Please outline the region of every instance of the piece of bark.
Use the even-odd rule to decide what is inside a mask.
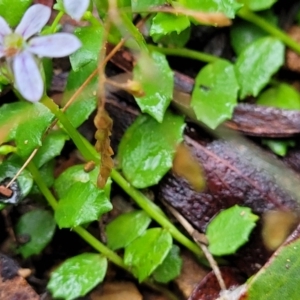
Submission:
[[[0,253],[0,299],[13,300],[36,300],[40,299],[40,298],[24,278],[18,275],[19,266],[10,258]]]

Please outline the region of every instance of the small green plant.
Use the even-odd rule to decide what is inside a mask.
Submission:
[[[29,195],[47,200],[47,204],[21,215],[14,229],[17,235],[30,235],[30,240],[16,250],[25,258],[41,253],[51,241],[57,227],[73,230],[94,249],[95,253],[83,253],[69,258],[51,273],[47,287],[54,297],[71,300],[85,295],[105,278],[108,261],[129,272],[140,282],[162,289],[160,283],[166,284],[179,276],[181,267],[180,247],[185,247],[197,256],[200,262],[207,265],[206,257],[199,246],[176,227],[160,207],[149,199],[140,190],[157,185],[172,167],[177,147],[184,140],[185,114],[213,131],[231,117],[237,104],[249,96],[258,98],[257,104],[299,110],[299,93],[287,84],[272,81],[272,77],[284,63],[285,46],[300,54],[300,46],[276,26],[276,17],[270,9],[276,1],[235,0],[207,1],[179,0],[175,1],[155,0],[85,1],[58,0],[54,7],[57,15],[49,25],[51,9],[44,5],[18,0],[9,0],[10,9],[4,9],[8,1],[0,0],[0,95],[11,89],[16,98],[0,105],[0,179],[4,192],[0,191],[0,209],[12,204],[16,205]],[[258,218],[249,208],[235,206],[220,213],[207,227],[208,249],[215,256],[233,254],[246,242]],[[111,85],[131,93],[142,113],[127,129],[120,142],[117,157],[118,165],[113,165],[110,137],[112,130],[112,121],[105,109],[105,85]],[[232,46],[236,53],[236,60],[230,61],[213,55],[184,48],[189,40],[193,26],[230,26]],[[197,74],[189,102],[179,113],[169,109],[174,97],[174,73],[167,59],[168,54],[201,61],[206,64]],[[139,208],[117,217],[106,226],[107,244],[103,243],[89,232],[90,223],[98,220],[112,209],[110,198],[112,181],[131,197]],[[113,44],[115,52],[123,46],[133,53],[134,66],[125,84],[106,78],[105,67],[112,54],[105,54],[107,43]],[[51,58],[56,58],[69,56],[71,67],[60,107],[47,95],[53,71]],[[69,167],[55,179],[54,174],[55,161],[70,138],[85,162],[93,162],[95,168],[87,173],[83,163]],[[98,111],[95,121],[96,129],[96,148],[77,130],[96,110]],[[288,147],[295,143],[291,140],[282,142],[263,140],[277,155],[285,155]],[[65,14],[77,21],[73,34],[60,32],[60,22]],[[264,293],[256,290],[261,274],[249,282],[250,300]],[[244,20],[239,23],[234,21],[235,16]],[[95,7],[98,13],[97,17],[92,13]],[[136,25],[136,15],[142,20]],[[239,37],[250,36],[247,41]],[[11,196],[9,189],[16,191]],[[143,34],[139,30],[143,24]],[[291,101],[285,102],[287,95]]]

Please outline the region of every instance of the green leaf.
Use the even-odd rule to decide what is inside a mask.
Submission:
[[[61,130],[53,130],[43,139],[42,144],[42,145],[38,150],[33,160],[37,167],[40,167],[55,157],[59,155],[64,145],[66,140],[69,138],[67,134]]]
[[[140,82],[145,93],[145,96],[141,97],[135,97],[137,103],[143,112],[147,113],[157,120],[158,122],[162,122],[166,110],[170,103],[173,96],[174,81],[173,72],[169,66],[165,56],[166,55],[153,51],[150,56],[141,56],[134,68],[133,72],[135,81]]]
[[[277,2],[277,0],[242,0],[241,2],[245,4],[246,7],[253,11],[258,11],[262,10],[267,9],[273,6],[273,4]]]
[[[85,172],[84,169],[84,165],[82,164],[80,165],[75,165],[65,170],[55,181],[54,188],[59,198],[64,198],[67,193],[74,183],[79,182],[85,183],[86,182],[91,182],[96,184],[97,178],[99,172],[99,168],[97,167],[93,169],[93,170],[89,172]]]
[[[209,249],[212,254],[218,256],[231,254],[235,253],[238,248],[248,241],[248,237],[252,230],[255,226],[255,222],[258,220],[258,216],[251,213],[251,209],[246,207],[240,207],[236,205],[219,213],[209,224],[207,228],[206,235],[208,239],[209,243]]]
[[[167,1],[165,0],[133,0],[132,2],[131,0],[132,11],[135,12],[146,12],[152,7],[164,5]]]
[[[191,33],[191,27],[189,27],[185,29],[185,30],[178,34],[175,32],[171,32],[170,34],[166,35],[159,39],[158,43],[160,43],[167,46],[168,47],[176,47],[181,48],[179,47],[184,47],[187,42],[189,41]]]
[[[42,144],[41,139],[48,126],[53,118],[53,114],[45,106],[40,103],[14,102],[15,103],[4,104],[0,109],[0,145],[4,142],[15,140],[17,147],[17,154],[23,157],[28,157],[34,149]]]
[[[39,254],[47,245],[51,240],[54,234],[56,225],[55,221],[52,214],[46,210],[36,209],[25,214],[21,216],[16,225],[15,232],[17,236],[24,236],[29,238],[29,241],[19,247],[18,252],[25,258],[35,254]]]
[[[164,118],[163,122],[159,123],[147,115],[140,115],[135,121],[127,130],[124,135],[119,146],[118,157],[120,165],[127,180],[136,188],[144,188],[158,183],[160,180],[172,166],[172,162],[175,154],[176,147],[183,139],[182,135],[185,126],[183,117],[171,113],[167,111]]]
[[[98,284],[103,281],[107,268],[107,259],[98,254],[88,253],[84,253],[77,256],[68,259],[53,272],[52,272],[50,280],[47,287],[51,292],[54,298],[62,298],[66,300],[72,300],[85,295]]]
[[[95,76],[87,86],[83,90],[80,94],[67,110],[66,115],[73,126],[76,128],[82,124],[91,114],[95,110],[97,106],[97,98],[96,94],[98,87],[98,76]],[[65,104],[71,97],[81,86],[91,73],[97,69],[97,61],[92,61],[85,65],[75,72],[76,71],[71,70],[68,77],[66,89],[66,93],[64,95],[63,104]]]
[[[299,300],[298,280],[299,276],[300,260],[299,252],[300,246],[299,238],[285,245],[275,252],[271,258],[263,268],[254,276],[248,280],[247,289],[247,300],[254,300],[261,299],[268,300],[280,300],[284,299],[295,300]]]
[[[1,164],[0,165],[0,181],[2,181],[7,178],[13,178],[23,165],[16,162],[13,162],[9,160],[7,160]],[[25,169],[21,173],[18,177],[17,180],[21,193],[21,195],[20,200],[27,196],[29,193],[33,185],[33,180],[30,172]]]
[[[62,199],[58,203],[57,209],[55,211],[55,219],[57,223],[60,228],[70,228],[78,226],[82,224],[88,223],[99,219],[99,216],[107,212],[112,209],[112,206],[105,194],[103,190],[98,189],[95,185],[90,182],[75,182],[66,193]]]
[[[197,119],[201,121],[211,128],[214,129],[224,121],[227,119],[231,118],[234,109],[237,103],[237,94],[239,87],[237,82],[233,65],[227,61],[220,59],[204,67],[196,77],[194,89],[192,94],[191,105],[195,112]]]
[[[31,4],[33,0],[0,0],[0,16],[2,16],[7,22],[11,27],[13,27],[17,26],[24,14],[27,9]]]
[[[161,37],[162,37],[169,34],[173,32],[177,32],[177,35],[190,26],[190,22],[188,17],[183,15],[178,15],[163,13],[157,13],[155,17],[152,20],[152,24],[150,30],[150,35],[156,43]]]
[[[284,59],[284,45],[278,39],[271,37],[266,37],[258,40],[253,43],[244,50],[237,59],[235,68],[238,81],[240,85],[240,98],[243,99],[249,95],[257,96],[270,80],[272,75],[283,65]]]
[[[221,0],[223,1],[217,0],[179,0],[180,3],[185,7],[189,9],[207,12],[220,12],[224,13],[227,17],[232,18],[236,17],[235,16],[236,11],[242,7],[243,5],[239,3],[235,0]]]
[[[182,260],[179,254],[180,253],[180,249],[177,245],[173,245],[171,249],[161,265],[159,265],[155,271],[153,273],[153,278],[158,282],[163,283],[167,283],[175,278],[180,275],[182,264]]]
[[[289,85],[284,83],[281,83],[277,85],[268,89],[262,93],[261,94],[258,99],[256,103],[256,104],[260,105],[278,107],[278,108],[296,110],[300,110],[300,95],[296,89]]]
[[[281,83],[277,85],[268,89],[261,94],[258,99],[256,103],[260,105],[271,106],[280,108],[285,109],[300,110],[300,95],[293,87],[285,83]],[[292,140],[262,139],[262,144],[266,145],[276,154],[280,156],[285,156],[287,152],[289,147],[294,147],[296,142]]]
[[[106,230],[107,242],[109,249],[115,250],[126,247],[134,240],[138,237],[142,235],[148,227],[152,219],[143,211],[133,211],[128,213],[122,214],[115,219],[106,226]]]
[[[235,23],[230,28],[230,34],[231,44],[233,48],[238,55],[248,46],[252,43],[260,38],[264,37],[269,34],[261,28],[252,23],[245,21],[241,20]],[[278,22],[278,17],[270,10],[260,13],[259,16],[263,18],[273,25],[277,26]]]
[[[263,139],[262,142],[262,144],[267,146],[276,154],[280,156],[285,156],[287,152],[289,147],[294,147],[296,144],[294,140],[287,140]]]
[[[141,282],[149,276],[163,261],[169,252],[172,246],[172,237],[170,233],[160,228],[153,228],[148,230],[140,237],[134,240],[129,246],[125,248],[124,263],[131,268],[134,275],[138,278],[139,282]]]
[[[91,26],[83,27],[77,27],[74,33],[80,40],[83,46],[74,53],[70,55],[70,61],[73,69],[76,73],[81,68],[92,61],[98,62],[99,54],[101,48],[103,43],[103,25],[102,27],[99,22]]]

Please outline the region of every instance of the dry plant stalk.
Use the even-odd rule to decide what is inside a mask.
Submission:
[[[114,165],[113,159],[111,157],[114,153],[110,145],[110,136],[111,134],[113,121],[109,116],[103,105],[101,105],[98,109],[97,113],[94,120],[94,123],[97,129],[95,136],[96,140],[95,149],[99,152],[100,156],[100,169],[97,181],[98,188],[104,188],[104,187],[112,169]]]

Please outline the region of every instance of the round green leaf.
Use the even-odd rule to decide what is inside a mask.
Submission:
[[[270,8],[273,4],[277,2],[277,0],[243,0],[239,2],[241,2],[245,4],[245,6],[251,10],[256,11],[258,11]]]
[[[249,95],[257,96],[260,92],[270,80],[271,76],[283,65],[284,59],[284,46],[282,42],[272,37],[265,37],[254,42],[243,51],[238,58],[235,66],[237,78],[240,85],[240,98],[243,99]]]
[[[50,280],[47,287],[55,298],[62,298],[66,300],[72,300],[85,295],[93,288],[102,281],[106,273],[107,267],[107,259],[98,254],[88,253],[84,253],[77,256],[68,259],[53,272],[52,272]]]
[[[274,87],[272,87],[263,92],[259,97],[256,103],[260,105],[278,107],[278,108],[296,110],[300,110],[300,95],[296,89],[289,85],[284,83],[280,83]]]
[[[177,245],[173,245],[171,249],[161,265],[159,265],[155,271],[153,273],[153,278],[158,282],[163,283],[167,283],[175,278],[180,275],[182,263],[182,260],[179,254],[180,253],[180,249]]]
[[[170,112],[166,112],[163,122],[159,123],[149,116],[145,115],[139,116],[133,124],[128,128],[119,145],[118,158],[124,174],[126,178],[130,181],[132,185],[138,188],[144,188],[156,184],[166,173],[172,166],[172,163],[177,145],[181,142],[183,138],[182,136],[185,124],[182,116],[175,115]]]
[[[214,129],[224,121],[227,119],[231,118],[234,109],[237,103],[237,94],[239,87],[237,82],[233,65],[227,61],[220,59],[204,67],[196,77],[194,89],[192,95],[191,105],[195,112],[197,119],[201,121],[211,128]]]
[[[85,183],[90,181],[96,183],[99,170],[99,168],[96,168],[89,172],[85,172],[84,169],[84,165],[80,164],[81,165],[75,165],[65,170],[55,181],[54,187],[57,194],[59,198],[64,198],[67,193],[74,183],[79,182]]]
[[[32,2],[32,0],[0,0],[0,16],[2,16],[7,22],[11,27],[13,27],[17,26],[23,16],[25,12]]]
[[[248,237],[252,230],[255,226],[255,222],[258,220],[258,216],[251,213],[251,209],[247,207],[240,207],[236,205],[219,213],[209,224],[206,231],[206,235],[208,239],[209,243],[209,249],[212,254],[218,256],[231,254],[235,253],[238,248],[248,241]]]
[[[234,23],[230,28],[230,34],[231,44],[233,48],[238,55],[248,46],[252,43],[260,38],[264,37],[269,34],[261,28],[252,23],[245,21],[241,20]],[[263,18],[273,25],[277,26],[278,19],[270,9],[258,15]]]
[[[133,211],[128,213],[122,214],[115,219],[106,226],[106,230],[107,242],[109,248],[115,250],[126,247],[128,245],[135,239],[143,234],[151,222],[151,218],[143,211]]]
[[[40,167],[55,157],[59,155],[64,145],[66,140],[68,139],[68,135],[64,132],[61,130],[54,130],[56,131],[52,131],[42,140],[42,145],[38,150],[33,160],[37,167]]]
[[[74,53],[70,55],[70,60],[72,67],[72,69],[76,72],[82,67],[92,61],[98,62],[99,54],[103,41],[103,26],[101,26],[99,22],[91,26],[83,27],[77,27],[74,33],[80,40],[83,45]]]
[[[57,208],[55,211],[55,219],[57,223],[60,228],[70,228],[74,227],[96,220],[98,220],[99,216],[107,212],[113,208],[109,200],[106,196],[103,190],[98,189],[95,185],[90,182],[82,183],[84,182],[75,182],[66,193],[63,198],[59,202]]]
[[[17,153],[23,157],[28,157],[34,149],[42,144],[41,139],[43,135],[53,118],[53,114],[43,104],[39,103],[17,102],[6,104],[0,108],[0,144],[11,140],[15,140],[17,147]]]
[[[150,34],[155,42],[156,42],[162,37],[171,33],[171,32],[175,32],[178,34],[182,32],[182,31],[190,26],[190,22],[187,16],[182,15],[178,15],[163,13],[157,13],[155,17],[152,20],[152,24],[150,30]]]
[[[162,122],[166,110],[170,103],[173,96],[174,81],[173,72],[170,67],[164,54],[153,51],[150,56],[146,55],[142,55],[139,59],[133,70],[134,80],[140,83],[145,94],[143,97],[135,97],[137,103],[143,112],[147,113],[157,120],[158,122]]]
[[[135,1],[131,1],[132,11],[135,12],[146,12],[148,11],[150,7],[160,6],[165,4],[166,2],[166,0],[149,0],[137,1],[133,0]]]
[[[160,228],[153,228],[148,230],[140,237],[134,240],[129,246],[125,248],[124,263],[131,268],[134,275],[138,278],[139,282],[141,282],[149,276],[163,261],[169,252],[172,246],[172,237],[170,233]]]
[[[56,225],[55,221],[52,214],[49,211],[37,209],[29,212],[21,216],[21,217],[16,225],[15,231],[18,237],[23,235],[29,237],[29,241],[19,247],[18,252],[20,252],[24,258],[28,257],[35,254],[39,254],[46,246],[51,240],[54,234]]]

